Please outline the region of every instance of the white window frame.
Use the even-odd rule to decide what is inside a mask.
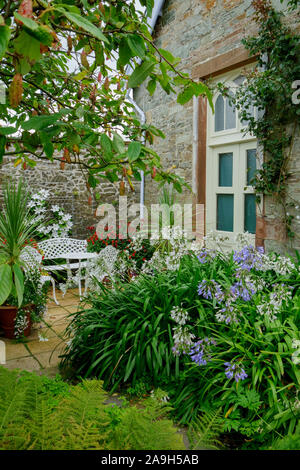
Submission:
[[[244,232],[244,194],[254,194],[254,190],[252,186],[247,186],[246,165],[246,150],[256,148],[258,157],[257,164],[258,170],[261,166],[262,162],[262,156],[255,136],[244,132],[245,124],[242,124],[238,117],[238,110],[236,116],[236,127],[232,129],[228,129],[221,131],[215,131],[215,115],[210,107],[208,107],[207,118],[207,142],[206,165],[206,234],[212,230],[216,231],[221,235],[229,238],[228,243],[225,243],[225,248],[232,249],[235,237],[239,232]],[[234,194],[234,221],[233,232],[229,232],[217,230],[217,194]],[[218,154],[233,152],[233,187],[219,187],[219,159]],[[214,78],[213,85],[221,82],[233,90],[238,87],[233,81],[239,76],[244,75],[245,69],[253,69],[253,64]],[[213,100],[214,106],[220,93],[216,92]],[[256,212],[261,211],[262,205],[262,197],[261,202],[257,207]],[[253,243],[255,243],[255,234],[251,234]]]

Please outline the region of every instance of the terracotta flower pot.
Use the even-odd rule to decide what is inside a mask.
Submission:
[[[10,339],[16,339],[15,332],[15,323],[18,311],[18,307],[14,306],[0,306],[0,327],[4,332],[4,337]],[[31,318],[31,313],[34,306],[32,305],[28,305],[23,307],[24,310],[26,310],[26,316],[28,321],[28,325],[23,333],[25,337],[30,336],[32,323]]]

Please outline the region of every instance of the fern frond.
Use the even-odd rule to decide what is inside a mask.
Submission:
[[[188,434],[189,441],[192,450],[210,449],[217,449],[223,446],[218,438],[222,431],[222,428],[221,409],[207,412],[193,421],[190,426]]]

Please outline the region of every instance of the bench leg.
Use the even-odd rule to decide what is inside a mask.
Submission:
[[[51,281],[53,289],[53,298],[56,304],[59,305],[59,302],[57,301],[55,287],[55,282],[53,278],[51,276]]]
[[[80,301],[82,296],[81,280],[81,262],[79,261],[78,279],[79,289],[79,293]]]

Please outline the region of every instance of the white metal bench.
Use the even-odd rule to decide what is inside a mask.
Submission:
[[[97,253],[91,253],[87,251],[87,240],[80,240],[69,238],[53,238],[38,243],[38,247],[42,252],[45,260],[65,259],[67,263],[53,265],[47,266],[49,265],[44,266],[45,270],[51,272],[66,270],[68,273],[68,277],[72,269],[78,269],[79,289],[79,295],[82,296],[81,281],[81,269],[86,268],[88,264],[88,260],[97,257]],[[70,262],[70,260],[77,260],[77,262]]]
[[[36,249],[29,245],[25,247],[24,247],[21,253],[20,257],[22,261],[25,265],[25,271],[29,269],[36,268],[36,267],[40,268],[42,264],[42,256]],[[57,305],[59,304],[56,297],[55,288],[55,282],[53,278],[48,274],[42,274],[41,277],[41,284],[43,284],[48,281],[50,281],[52,285],[53,291],[53,296],[54,300]],[[46,271],[45,268],[44,271]]]

